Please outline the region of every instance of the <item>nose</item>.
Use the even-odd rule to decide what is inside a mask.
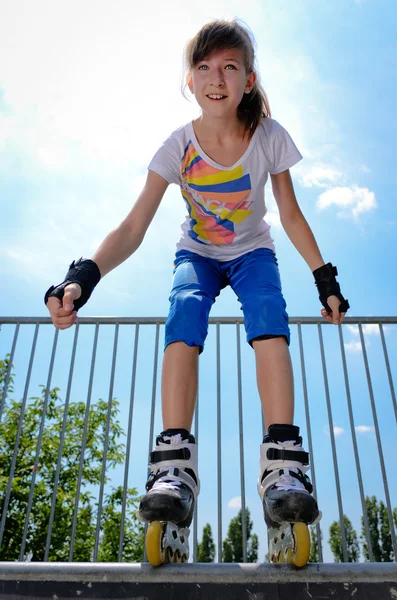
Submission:
[[[222,87],[224,84],[224,75],[222,67],[215,69],[211,72],[213,73],[212,80],[212,84],[216,87]]]

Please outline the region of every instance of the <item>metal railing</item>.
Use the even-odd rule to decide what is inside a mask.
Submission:
[[[397,361],[391,361],[386,341],[384,326],[389,328],[393,339],[397,317],[346,317],[343,325],[333,329],[324,320],[308,317],[290,317],[290,325],[293,333],[291,347],[294,365],[296,395],[302,396],[308,448],[311,459],[311,476],[315,497],[319,497],[318,458],[313,437],[313,420],[310,407],[311,393],[309,388],[315,386],[317,397],[324,393],[330,441],[344,562],[348,562],[348,545],[343,506],[347,499],[342,489],[336,439],[332,386],[336,383],[344,388],[343,404],[348,414],[365,541],[370,562],[374,560],[366,503],[365,480],[360,452],[346,351],[353,346],[346,345],[344,334],[348,326],[351,335],[359,336],[359,342],[354,341],[355,355],[361,355],[365,374],[365,384],[360,377],[360,394],[368,393],[373,423],[371,431],[375,436],[382,482],[381,494],[386,506],[394,559],[397,559],[397,548],[392,497],[390,486],[396,479],[395,463],[389,459],[390,469],[385,458],[378,414],[380,408],[389,412],[385,418],[388,428],[397,425],[397,407],[393,376]],[[89,416],[97,368],[100,332],[109,325],[114,326],[108,386],[108,404],[101,478],[98,494],[97,524],[92,559],[97,562],[100,539],[112,404],[115,386],[120,334],[126,326],[134,326],[132,361],[127,370],[131,377],[128,402],[124,405],[127,427],[125,461],[123,467],[123,494],[118,561],[122,563],[127,496],[132,465],[134,413],[138,362],[144,360],[146,376],[151,373],[151,400],[149,424],[140,422],[139,429],[149,431],[147,448],[150,453],[154,443],[159,379],[160,329],[164,326],[165,318],[79,317],[79,323],[65,335],[72,341],[63,419],[44,557],[45,562],[49,559],[62,458],[80,331],[91,324],[94,330],[77,487],[68,560],[73,561],[74,548]],[[242,515],[243,561],[247,562],[246,493],[246,445],[252,443],[245,430],[244,415],[252,417],[251,403],[243,393],[243,374],[250,369],[253,355],[242,356],[241,335],[242,318],[227,317],[210,319],[211,349],[214,365],[214,381],[209,393],[205,378],[206,397],[211,394],[216,402],[216,410],[217,542],[217,560],[221,563],[225,512],[224,499],[224,434],[221,423],[230,417],[222,411],[224,372],[236,374],[238,435],[238,457]],[[0,410],[0,424],[6,408],[12,369],[24,355],[27,366],[19,420],[10,472],[0,474],[8,479],[3,501],[0,528],[0,549],[7,525],[8,513],[24,416],[35,363],[39,332],[45,328],[49,347],[49,331],[53,336],[42,413],[37,439],[19,561],[26,561],[26,545],[47,410],[53,378],[60,332],[52,327],[51,318],[0,317],[0,361],[9,353],[9,361],[2,387]],[[382,359],[378,348],[375,359],[377,380],[382,370],[382,404],[377,404],[364,329],[369,326],[382,347]],[[196,407],[193,430],[197,440],[205,436],[198,427],[202,409],[201,394],[203,378],[199,377],[199,396]],[[196,505],[193,526],[193,562],[197,561],[200,498]],[[338,334],[338,378],[334,377],[335,365],[328,366],[327,354],[336,361],[336,339],[328,340],[331,329]],[[18,346],[21,330],[29,325],[34,327],[30,349],[25,342]],[[324,561],[320,521],[316,526],[319,563]],[[233,327],[236,335],[235,348],[231,342],[222,347],[220,333],[226,331],[229,338]],[[304,344],[303,337],[308,331],[313,338],[310,344]],[[236,363],[232,368],[230,357],[234,351]],[[266,431],[262,416],[261,435]],[[222,363],[227,354],[228,360],[225,368]],[[319,359],[317,369],[310,366]],[[141,339],[145,347],[140,353]],[[154,329],[153,345],[147,339],[153,336]],[[393,481],[389,478],[394,467]],[[334,376],[330,380],[330,367]]]

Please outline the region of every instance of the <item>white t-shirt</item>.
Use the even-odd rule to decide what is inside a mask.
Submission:
[[[203,256],[223,261],[232,260],[245,253],[258,248],[269,248],[274,250],[273,240],[270,234],[270,226],[264,219],[267,209],[265,205],[264,188],[269,174],[276,174],[288,169],[303,158],[287,131],[273,118],[263,118],[255,132],[244,155],[232,167],[225,167],[212,160],[201,148],[195,135],[192,121],[177,129],[166,139],[149,164],[148,169],[156,172],[166,180],[179,186],[187,207],[187,215],[181,226],[182,234],[177,244],[177,250],[185,249]]]

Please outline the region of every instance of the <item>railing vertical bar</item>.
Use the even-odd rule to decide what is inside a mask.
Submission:
[[[150,454],[154,445],[154,431],[155,409],[156,400],[157,378],[158,363],[159,341],[159,335],[160,325],[156,323],[156,336],[155,340],[154,361],[153,371],[152,390],[151,414],[150,423],[149,436],[148,453],[148,457],[150,457]],[[146,544],[145,542],[144,557],[144,562],[147,562]],[[145,523],[145,541],[148,527],[148,523]],[[151,470],[148,469],[148,476]]]
[[[67,391],[65,401],[62,428],[57,463],[51,507],[50,516],[48,527],[45,551],[44,557],[44,561],[47,562],[49,557],[49,553],[52,530],[55,511],[57,493],[59,480],[63,449],[64,442],[65,438],[66,426],[72,381],[73,377],[75,359],[79,330],[79,325],[78,322],[75,328],[75,332],[68,379]]]
[[[300,353],[301,369],[303,389],[307,432],[308,436],[308,441],[310,460],[310,467],[314,496],[318,501],[317,491],[315,469],[313,447],[311,429],[310,415],[308,397],[305,362],[303,340],[301,328],[301,324],[298,322],[298,336]],[[316,522],[316,528],[317,542],[318,546],[319,562],[323,562],[323,555],[320,523]]]
[[[218,498],[218,563],[222,563],[222,461],[221,430],[221,381],[220,372],[221,368],[220,349],[220,324],[217,322],[216,329],[216,343],[217,365],[217,449],[218,469],[217,476]]]
[[[242,522],[243,562],[247,563],[247,531],[246,512],[245,489],[244,453],[243,422],[242,393],[241,357],[240,328],[239,323],[236,324],[237,358],[238,390],[238,404],[239,426],[240,461],[240,471],[241,493]]]
[[[128,424],[127,439],[126,457],[124,473],[122,509],[120,528],[119,548],[118,555],[118,562],[122,562],[122,558],[124,538],[124,531],[126,508],[128,481],[130,459],[133,413],[135,389],[136,374],[137,358],[139,338],[139,324],[135,324],[135,329],[134,350],[130,394],[130,400]]]
[[[115,329],[113,350],[111,374],[110,387],[109,385],[108,407],[106,421],[106,428],[104,444],[104,449],[102,469],[98,505],[97,524],[94,550],[93,557],[93,562],[97,562],[98,556],[99,542],[101,527],[103,498],[107,463],[107,459],[109,436],[113,398],[114,380],[116,363],[119,328],[119,323],[117,323]]]
[[[54,339],[48,375],[42,414],[36,450],[31,484],[27,510],[25,520],[23,536],[20,553],[19,560],[23,561],[27,537],[31,510],[32,509],[33,497],[37,471],[41,449],[41,445],[48,402],[53,370],[59,333],[59,329],[56,329]]]
[[[342,539],[342,543],[344,562],[348,562],[348,556],[346,538],[346,534],[344,524],[344,517],[341,493],[338,465],[334,432],[333,421],[329,390],[326,364],[321,326],[320,324],[317,324],[320,343],[320,347],[323,373],[327,407],[330,433],[333,459],[335,478],[337,492],[338,506],[339,510]]]
[[[155,409],[156,401],[157,379],[158,363],[159,341],[159,329],[160,327],[158,323],[156,326],[155,350],[154,357],[153,378],[152,383],[152,391],[151,414],[149,436],[149,446],[148,455],[150,456],[151,451],[154,445],[154,431]]]
[[[74,510],[69,555],[68,561],[72,562],[73,558],[75,539],[76,534],[78,510],[84,462],[84,457],[86,445],[90,411],[91,399],[96,358],[99,330],[99,323],[96,323],[91,361],[89,384],[88,389],[82,440],[81,444],[80,459],[77,485]]]
[[[18,453],[21,434],[22,430],[24,414],[26,406],[27,398],[30,382],[31,374],[35,353],[39,328],[39,324],[36,324],[30,357],[26,380],[18,424],[18,429],[14,449],[9,479],[5,498],[2,509],[2,515],[0,527],[0,548],[2,543],[4,532],[7,513],[14,475]]]
[[[382,324],[379,322],[379,326],[382,344],[384,355],[385,361],[388,377],[391,393],[394,410],[396,421],[397,424],[397,407],[396,396],[393,381],[389,360],[385,338]]]
[[[360,493],[366,537],[370,560],[373,563],[373,554],[369,528],[365,497],[360,462],[357,441],[355,430],[354,416],[353,414],[348,373],[342,327],[339,325],[338,327],[342,360],[345,384],[346,394],[348,406],[350,425],[357,473]]]
[[[193,536],[193,562],[196,563],[198,556],[198,499],[197,497],[194,509]],[[199,387],[198,385],[196,404],[195,410],[194,427],[194,433],[196,444],[198,444],[199,424],[198,425],[199,413]]]
[[[388,514],[390,530],[394,555],[394,560],[397,561],[397,547],[395,531],[391,505],[388,485],[381,441],[377,415],[373,391],[371,378],[368,360],[361,323],[359,323],[358,328],[359,328],[360,338],[364,361],[368,386],[373,417],[376,435],[379,456],[381,467],[383,481]]]
[[[11,375],[12,368],[14,357],[18,336],[19,333],[20,323],[17,323],[14,335],[11,353],[7,370],[7,372],[4,383],[1,403],[0,410],[0,421],[1,423],[4,406],[5,401],[8,389],[9,382]]]

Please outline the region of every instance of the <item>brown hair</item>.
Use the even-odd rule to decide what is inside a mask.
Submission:
[[[235,19],[229,21],[217,19],[203,26],[200,30],[187,44],[185,50],[185,75],[181,90],[184,95],[191,72],[196,65],[215,51],[231,48],[241,49],[244,55],[246,73],[257,72],[255,68],[255,41],[253,36],[246,25]],[[237,109],[237,116],[244,124],[246,130],[251,138],[262,118],[266,118],[271,116],[270,108],[267,96],[257,77],[255,84],[250,93],[244,95]]]

